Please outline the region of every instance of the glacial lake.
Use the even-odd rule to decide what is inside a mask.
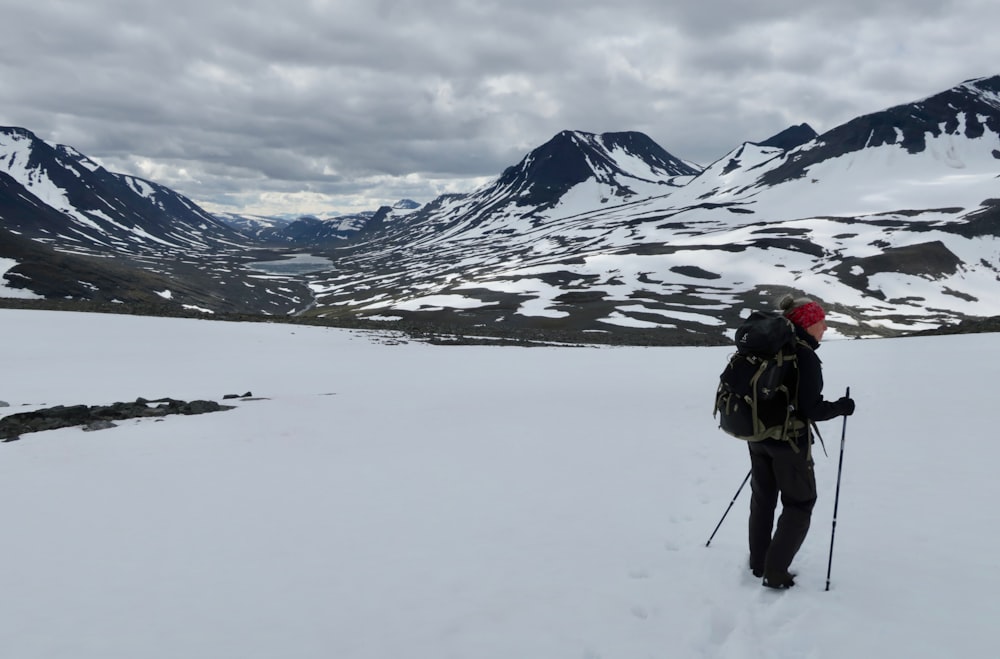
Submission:
[[[328,258],[305,254],[296,254],[289,258],[269,261],[250,262],[246,265],[252,269],[270,274],[289,275],[304,274],[323,271],[333,270],[335,264]]]

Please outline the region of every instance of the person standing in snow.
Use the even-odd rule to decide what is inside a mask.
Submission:
[[[825,312],[818,303],[806,297],[796,298],[788,294],[780,300],[779,307],[794,326],[798,341],[796,349],[798,368],[798,417],[806,423],[805,427],[787,440],[768,439],[749,443],[751,466],[751,500],[749,520],[750,570],[768,588],[785,589],[794,586],[794,576],[788,568],[807,535],[817,495],[809,423],[853,414],[856,405],[851,398],[843,397],[835,401],[825,401],[822,395],[823,381],[820,358],[815,353],[826,329]],[[775,529],[774,519],[780,493],[782,510]]]

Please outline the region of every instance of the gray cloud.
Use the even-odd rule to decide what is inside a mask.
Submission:
[[[215,3],[197,1],[92,0],[88,2],[0,0],[0,124],[26,127],[49,141],[70,144],[114,169],[155,179],[210,207],[266,212],[320,212],[364,210],[407,196],[426,202],[440,192],[466,190],[496,175],[561,130],[642,130],[677,156],[707,165],[745,140],[760,140],[803,120],[822,131],[862,114],[930,95],[972,77],[994,75],[1000,47],[984,27],[1000,16],[1000,7],[983,0],[790,1],[707,0],[697,3],[567,0],[447,1],[363,0]]]

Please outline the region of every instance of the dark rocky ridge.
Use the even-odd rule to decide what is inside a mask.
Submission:
[[[0,441],[6,442],[17,441],[23,434],[67,427],[82,426],[84,430],[96,430],[114,427],[113,421],[135,418],[158,417],[174,414],[193,415],[233,409],[233,406],[224,406],[215,401],[197,400],[189,402],[168,398],[149,400],[139,398],[132,402],[118,402],[105,406],[72,405],[68,406],[59,405],[30,412],[17,413],[0,418]]]
[[[1000,94],[1000,76],[993,76],[958,86],[917,102],[896,106],[883,111],[860,116],[816,137],[817,147],[799,152],[782,165],[768,172],[761,180],[768,185],[774,185],[791,179],[803,177],[812,165],[849,153],[888,144],[898,144],[912,154],[924,151],[927,146],[926,135],[939,136],[943,133],[974,138],[982,137],[986,127],[995,133],[1000,133],[1000,109],[983,94]],[[964,128],[960,123],[957,108],[961,108],[961,114],[964,118]],[[994,157],[1000,158],[1000,154],[994,151]]]
[[[0,298],[0,308],[63,311],[196,319],[213,322],[260,322],[397,333],[416,341],[449,345],[472,344],[506,345],[530,347],[544,345],[625,345],[648,346],[697,345],[722,345],[728,342],[716,336],[666,332],[658,329],[619,328],[614,332],[599,332],[552,323],[548,326],[478,326],[471,324],[479,310],[456,311],[447,309],[436,313],[419,312],[403,315],[401,320],[388,323],[348,314],[337,316],[277,316],[243,313],[218,313],[208,316],[200,312],[164,304],[117,304],[72,300],[27,300]]]

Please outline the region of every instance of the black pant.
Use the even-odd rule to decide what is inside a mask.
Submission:
[[[811,515],[817,496],[814,469],[808,445],[804,440],[797,451],[787,441],[765,440],[749,443],[752,491],[749,522],[750,568],[772,575],[782,575],[787,572],[790,565],[806,536],[810,525]],[[782,512],[774,529],[774,518],[780,492]]]

